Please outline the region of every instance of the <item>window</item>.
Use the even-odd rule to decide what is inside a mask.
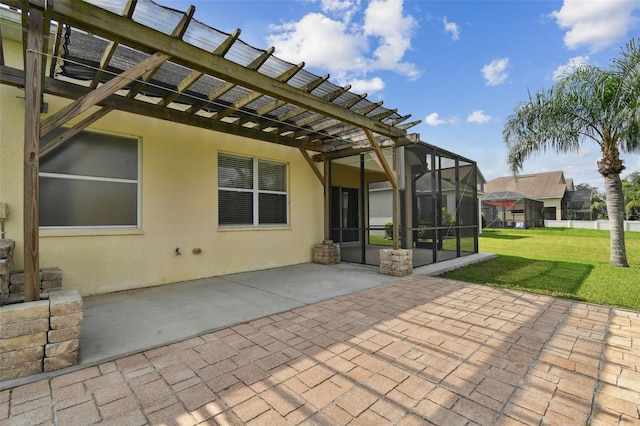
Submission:
[[[40,201],[39,205],[40,227],[138,227],[139,139],[84,131],[69,139],[57,148],[40,159]],[[42,141],[43,146],[47,141]]]
[[[219,225],[224,226],[255,225],[288,225],[287,165],[282,163],[253,158],[222,154],[218,155]]]

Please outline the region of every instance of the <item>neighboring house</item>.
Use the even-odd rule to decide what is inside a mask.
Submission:
[[[551,220],[560,220],[567,219],[569,211],[569,205],[574,189],[573,179],[565,177],[562,171],[549,172],[521,175],[515,178],[513,176],[501,177],[485,182],[485,194],[511,192],[521,194],[527,198],[543,202],[544,206],[544,219]]]
[[[360,242],[368,224],[364,215],[369,183],[395,179],[404,187],[407,176],[397,177],[391,164],[404,146],[435,162],[444,154],[424,153],[418,137],[406,131],[417,123],[361,96],[273,56],[273,51],[256,49],[238,40],[239,32],[227,35],[192,19],[191,10],[183,15],[148,1],[0,0],[1,43],[0,50],[0,201],[10,208],[4,231],[16,244],[15,269],[25,268],[26,286],[35,285],[39,267],[59,266],[64,272],[64,286],[89,295],[312,261],[313,245],[347,231],[346,243]],[[477,223],[470,223],[452,237],[433,228],[433,239],[448,238],[450,258],[477,251]],[[433,182],[436,187],[447,179],[442,174]],[[407,155],[406,170],[412,171],[413,164]],[[433,261],[444,259],[433,252]]]

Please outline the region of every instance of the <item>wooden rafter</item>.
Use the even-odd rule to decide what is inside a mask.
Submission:
[[[258,109],[256,112],[259,116],[266,114],[286,104],[286,102],[279,100],[275,100],[275,101]],[[316,88],[329,79],[329,74],[318,78],[309,83],[302,87],[300,89],[308,93],[310,93]]]
[[[212,119],[221,119],[232,114],[240,109],[263,96],[265,95],[258,91],[253,91],[235,102],[234,102],[232,106],[213,114]],[[303,62],[287,70],[277,77],[275,78],[279,81],[285,82],[289,80],[304,67],[304,62]]]
[[[178,39],[182,39],[192,19],[195,12],[195,8],[192,4],[185,13],[170,36],[174,37]],[[162,65],[162,63],[152,69],[148,70],[142,77],[140,81],[133,85],[127,96],[134,99],[136,95],[142,91],[145,86],[159,70]]]
[[[179,97],[183,93],[205,75],[202,71],[192,71],[189,75],[182,80],[177,86],[177,91],[169,94],[158,103],[158,105],[164,106],[169,104]],[[225,55],[233,45],[233,44],[239,37],[242,30],[238,29],[231,34],[212,52],[212,54],[224,57]]]
[[[168,55],[160,53],[156,53],[142,61],[128,70],[122,73],[108,82],[72,103],[46,119],[42,122],[41,131],[43,136],[99,103],[106,98],[141,76],[169,59]]]
[[[107,47],[103,53],[102,57],[100,61],[100,65],[90,85],[90,87],[95,89],[98,85],[101,80],[105,70],[108,66],[111,59],[115,53],[118,46],[118,42],[110,41]],[[123,16],[130,19],[133,15],[138,0],[128,0],[128,1],[123,11]]]
[[[237,86],[237,84],[230,82],[225,82],[225,83],[213,90],[208,96],[208,100],[194,104],[188,111],[193,114],[194,114],[212,103],[217,99]],[[271,47],[251,62],[247,67],[248,69],[257,70],[263,65],[274,52],[276,48]]]
[[[54,76],[57,62],[57,59],[59,55],[60,46],[62,38],[62,35],[64,27],[62,24],[58,23],[57,28],[55,39],[54,47],[50,65],[49,74],[50,76]]]

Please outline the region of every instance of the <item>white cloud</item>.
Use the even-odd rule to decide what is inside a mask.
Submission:
[[[403,61],[406,51],[410,49],[412,36],[417,24],[412,16],[403,13],[403,0],[373,0],[368,3],[366,9],[362,9],[360,0],[321,0],[321,13],[309,13],[298,20],[271,26],[268,42],[276,47],[276,56],[293,63],[304,61],[308,67],[327,70],[339,84],[350,84],[354,87],[365,86],[370,88],[368,92],[380,90],[384,87],[384,83],[380,77],[371,77],[370,74],[380,70],[390,71],[414,79],[419,77],[420,73],[415,64]]]
[[[435,112],[432,113],[426,116],[425,121],[428,125],[433,126],[437,126],[445,124],[454,124],[458,121],[456,117],[452,117],[448,119],[444,119],[440,118],[439,114]]]
[[[364,25],[363,29],[366,36],[377,38],[378,46],[373,53],[375,59],[371,65],[373,69],[383,69],[397,72],[413,79],[419,77],[419,72],[414,64],[402,62],[402,58],[407,50],[411,48],[411,37],[417,24],[412,16],[403,14],[403,0],[372,0],[365,11]]]
[[[564,39],[565,46],[572,50],[585,45],[594,52],[606,47],[624,38],[628,31],[637,27],[639,21],[638,17],[634,15],[634,11],[640,10],[640,3],[636,0],[565,0],[560,10],[552,12],[551,16],[555,18],[559,27],[567,30]]]
[[[385,88],[385,83],[380,77],[375,77],[369,80],[361,79],[350,80],[351,90],[357,93],[371,93],[380,91]]]
[[[333,14],[342,17],[342,21],[347,23],[350,22],[353,16],[358,10],[360,6],[360,0],[351,1],[349,0],[321,0],[321,7],[323,12]]]
[[[475,110],[468,116],[466,121],[472,123],[484,124],[492,120],[491,116],[485,114],[483,110]]]
[[[276,47],[276,56],[294,63],[305,61],[306,66],[330,69],[331,73],[342,74],[348,71],[355,72],[366,69],[368,60],[364,55],[367,45],[365,37],[348,33],[348,27],[342,22],[334,20],[321,13],[312,13],[304,16],[300,21],[287,23],[277,26],[271,26],[270,30],[275,32],[268,37],[270,43]]]
[[[572,58],[565,64],[560,66],[554,71],[553,76],[553,80],[557,81],[567,72],[571,71],[572,69],[586,65],[588,66],[589,56],[578,56]]]
[[[497,59],[486,65],[481,70],[483,74],[485,80],[485,84],[491,86],[499,85],[508,79],[508,74],[507,69],[509,60],[506,56],[505,58]]]
[[[440,125],[448,123],[446,122],[448,121],[439,118],[439,114],[435,112],[434,112],[425,117],[425,122],[431,126],[436,126]]]
[[[444,26],[444,30],[446,33],[450,33],[453,41],[455,41],[459,39],[459,32],[460,32],[458,24],[451,22],[448,21],[446,15],[443,19]]]

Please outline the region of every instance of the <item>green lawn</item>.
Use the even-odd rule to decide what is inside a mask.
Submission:
[[[640,312],[640,232],[629,232],[625,233],[627,257],[631,268],[614,268],[609,265],[609,231],[556,228],[539,228],[524,230],[483,230],[479,240],[479,248],[481,252],[495,253],[500,256],[496,259],[467,267],[445,274],[448,278],[506,288],[579,300],[599,304],[622,307]]]

